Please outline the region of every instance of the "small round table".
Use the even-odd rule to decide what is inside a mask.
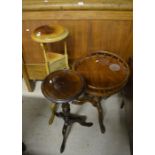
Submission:
[[[76,99],[84,92],[85,88],[85,83],[82,77],[77,72],[70,70],[60,70],[51,73],[46,77],[42,84],[42,92],[47,99],[57,104],[61,104],[62,106],[62,112],[55,112],[55,114],[58,118],[59,117],[63,118],[64,122],[64,125],[62,131],[63,136],[63,140],[60,151],[61,153],[63,152],[65,148],[65,144],[67,137],[68,130],[71,125],[76,122],[83,126],[85,126],[89,127],[93,125],[91,122],[86,122],[86,116],[82,116],[70,113],[70,105],[69,103],[75,99]]]
[[[76,71],[82,76],[83,76],[86,82],[87,87],[86,89],[86,93],[84,97],[80,99],[73,103],[79,104],[83,104],[86,100],[91,102],[97,109],[98,111],[98,115],[101,132],[104,133],[105,131],[105,127],[103,124],[103,114],[102,107],[100,102],[102,98],[103,97],[107,97],[119,91],[124,87],[127,82],[129,75],[129,69],[128,65],[122,58],[115,54],[110,52],[104,51],[98,51],[78,60],[74,63],[73,68]]]

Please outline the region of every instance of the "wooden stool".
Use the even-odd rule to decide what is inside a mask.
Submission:
[[[129,68],[126,62],[121,58],[117,55],[109,52],[103,51],[99,51],[86,56],[86,57],[76,61],[73,66],[73,69],[77,71],[81,76],[83,76],[86,82],[87,87],[85,96],[82,97],[84,98],[80,98],[77,100],[73,102],[77,104],[82,104],[86,101],[88,101],[92,103],[92,105],[96,107],[98,111],[98,116],[101,132],[104,133],[105,131],[105,127],[103,124],[103,113],[102,109],[101,102],[102,97],[107,97],[119,91],[124,87],[127,82],[129,75]]]
[[[41,46],[43,51],[45,62],[47,75],[51,72],[55,71],[60,69],[69,68],[68,62],[67,45],[66,41],[64,39],[68,36],[69,33],[67,29],[59,25],[52,26],[46,25],[38,27],[34,30],[31,36],[33,40],[39,43],[40,43]],[[64,40],[64,53],[63,54],[57,51],[51,52],[48,51],[47,45],[61,41]]]
[[[49,74],[45,79],[42,84],[42,92],[46,98],[53,102],[57,104],[61,104],[62,106],[62,112],[57,112],[55,113],[57,117],[59,117],[63,118],[64,122],[64,125],[62,131],[63,136],[63,140],[60,151],[62,153],[64,150],[67,137],[68,131],[71,125],[75,122],[79,123],[81,125],[89,127],[93,125],[92,124],[91,122],[86,122],[86,116],[81,116],[74,114],[70,113],[70,106],[69,102],[71,102],[75,99],[79,97],[84,91],[85,87],[85,84],[83,79],[79,74],[74,71],[68,70],[60,70]]]

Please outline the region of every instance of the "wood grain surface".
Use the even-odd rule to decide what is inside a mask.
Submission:
[[[104,96],[109,95],[115,92],[116,92],[125,85],[128,79],[129,75],[129,68],[126,62],[118,56],[117,55],[110,52],[102,51],[97,51],[84,58],[77,60],[74,64],[73,69],[77,71],[79,74],[83,76],[86,81],[87,89],[87,90],[89,93],[94,95],[95,94],[98,96]]]
[[[31,36],[30,36],[32,31],[38,26],[42,25],[43,24],[60,24],[68,28],[70,34],[69,35],[67,40],[68,42],[68,54],[69,60],[73,61],[78,58],[86,56],[90,51],[101,50],[105,50],[114,52],[118,54],[122,57],[127,60],[128,58],[132,56],[132,21],[121,21],[123,20],[118,21],[108,20],[86,21],[88,20],[73,21],[67,20],[63,21],[59,21],[53,20],[55,21],[43,20],[36,21],[31,20],[33,21],[23,21],[23,46],[25,50],[23,51],[24,59],[25,63],[40,63],[44,62],[43,55],[40,45],[32,41]],[[60,43],[56,44],[53,44],[53,50],[58,51],[62,51],[64,46],[60,46]],[[27,29],[29,29],[28,33]]]
[[[45,79],[42,84],[42,91],[45,96],[46,97],[50,100],[56,103],[66,103],[73,100],[73,99],[77,97],[83,92],[84,88],[84,81],[82,77],[74,71],[70,70],[60,70],[49,74]]]
[[[37,10],[132,10],[132,0],[91,0],[79,1],[81,2],[80,4],[78,0],[44,0],[46,1],[40,0],[23,0],[22,6],[23,4],[23,9],[24,11]]]

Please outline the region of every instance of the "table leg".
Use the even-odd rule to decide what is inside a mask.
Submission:
[[[98,119],[100,127],[101,132],[104,133],[105,131],[105,127],[103,123],[103,110],[101,104],[101,99],[99,99],[96,105],[96,107],[98,111]]]
[[[105,127],[103,123],[103,112],[101,104],[101,101],[102,97],[92,96],[88,94],[84,94],[86,95],[84,96],[83,97],[79,99],[74,101],[73,103],[76,104],[82,104],[86,102],[90,102],[93,106],[97,108],[98,114],[98,119],[101,131],[103,134],[105,131]]]
[[[62,144],[60,150],[61,153],[64,151],[67,138],[67,134],[68,124],[64,123],[64,125],[62,131],[63,139]]]
[[[50,126],[53,122],[55,117],[55,113],[57,109],[57,104],[55,103],[53,103],[49,105],[51,110],[51,115],[48,123],[49,123]]]

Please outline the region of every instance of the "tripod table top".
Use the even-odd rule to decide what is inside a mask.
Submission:
[[[87,91],[91,94],[99,96],[108,96],[116,92],[120,89],[126,84],[129,74],[129,68],[127,63],[121,58],[115,54],[109,52],[103,51],[98,51],[100,52],[93,53],[90,55],[78,60],[74,63],[73,68],[83,76],[86,81],[87,87]]]
[[[45,79],[42,84],[42,91],[45,97],[53,102],[58,103],[66,103],[73,100],[77,97],[82,94],[85,87],[85,84],[83,79],[77,72],[70,70],[59,70],[54,72],[53,72],[48,75]]]

